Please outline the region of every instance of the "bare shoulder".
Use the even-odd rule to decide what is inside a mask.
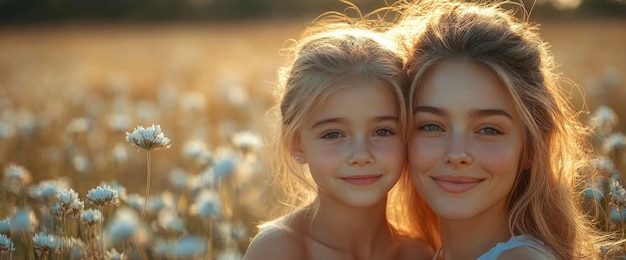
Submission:
[[[527,246],[513,248],[502,253],[498,258],[498,260],[509,260],[507,259],[516,260],[555,260],[554,256],[545,253],[535,248]]]
[[[284,218],[273,222],[262,229],[252,240],[248,247],[244,256],[244,260],[269,259],[274,259],[278,260],[283,259],[307,259],[306,253],[307,251],[304,236],[298,227],[287,221]]]
[[[427,243],[423,240],[418,239],[405,236],[401,236],[398,241],[398,257],[395,259],[426,259],[430,260],[433,258],[434,252],[433,248]]]

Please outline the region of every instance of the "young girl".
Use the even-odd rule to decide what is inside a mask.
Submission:
[[[397,208],[387,204],[388,194],[406,168],[405,131],[407,116],[405,101],[408,83],[403,68],[402,56],[396,49],[396,44],[385,39],[381,34],[352,23],[321,22],[310,29],[294,48],[294,62],[282,71],[280,88],[281,144],[278,150],[280,171],[290,180],[298,179],[300,183],[287,182],[285,193],[304,206],[263,226],[249,246],[244,259],[431,259],[435,248],[426,241],[432,241],[432,235],[420,230],[411,234],[404,234],[401,227],[392,223],[387,217]]]
[[[408,197],[418,200],[422,197],[439,217],[442,247],[435,253],[437,259],[573,259],[598,257],[602,239],[587,220],[579,208],[575,186],[582,180],[581,169],[588,161],[586,137],[587,129],[581,124],[565,99],[557,82],[553,60],[546,43],[541,40],[535,27],[517,19],[500,5],[433,0],[419,2],[407,7],[396,31],[405,32],[404,38],[414,39],[406,66],[410,79],[409,106],[413,114],[412,133],[409,143],[409,165],[412,177],[404,180],[404,184],[412,182],[419,194],[409,191]],[[418,31],[414,34],[406,34],[410,30]]]

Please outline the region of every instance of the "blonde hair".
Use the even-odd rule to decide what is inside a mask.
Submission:
[[[280,133],[275,144],[276,150],[276,170],[279,184],[282,188],[288,204],[294,209],[303,209],[315,214],[316,210],[316,187],[305,167],[297,162],[290,152],[290,147],[298,142],[300,130],[306,117],[321,106],[330,95],[344,85],[350,85],[354,82],[365,82],[378,84],[394,94],[399,112],[401,134],[404,141],[407,136],[406,130],[408,117],[406,99],[408,88],[407,76],[403,68],[403,54],[399,51],[395,42],[388,39],[385,34],[381,33],[384,29],[384,21],[364,18],[352,19],[337,13],[332,13],[321,17],[308,27],[299,41],[295,42],[288,48],[289,62],[279,70],[279,82],[276,94],[279,102],[275,108],[279,114],[280,122]],[[391,223],[400,232],[407,229]],[[391,212],[395,212],[396,208],[388,206]],[[403,175],[408,174],[405,165]],[[393,201],[391,194],[388,201]]]
[[[604,237],[599,235],[580,208],[578,186],[588,177],[582,174],[589,161],[591,149],[587,140],[589,130],[581,122],[568,102],[560,85],[553,58],[547,43],[540,38],[537,27],[522,19],[516,18],[514,12],[503,7],[503,3],[472,3],[449,0],[416,2],[405,6],[404,15],[394,33],[405,33],[398,41],[408,42],[409,52],[406,67],[411,82],[408,103],[410,108],[415,107],[415,97],[426,76],[435,65],[447,60],[468,60],[488,68],[500,80],[514,100],[515,106],[522,119],[524,144],[515,184],[509,196],[506,210],[509,217],[509,225],[512,235],[529,234],[543,242],[559,259],[588,258],[597,258]],[[416,191],[406,195],[416,201],[421,201]],[[411,178],[403,178],[403,185],[411,185]],[[412,37],[405,37],[409,31]]]

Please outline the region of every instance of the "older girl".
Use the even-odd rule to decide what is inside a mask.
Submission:
[[[500,4],[488,4],[433,0],[417,2],[407,7],[396,31],[404,33],[404,39],[411,39],[409,59],[406,66],[410,80],[409,107],[412,113],[412,136],[409,142],[409,161],[412,177],[404,182],[413,183],[418,193],[411,193],[407,195],[417,201],[423,198],[439,218],[442,246],[435,257],[442,259],[563,259],[594,258],[598,256],[602,239],[593,228],[579,208],[575,187],[583,177],[580,170],[588,161],[586,137],[587,129],[579,121],[560,90],[553,60],[547,45],[539,36],[535,26],[517,19]]]

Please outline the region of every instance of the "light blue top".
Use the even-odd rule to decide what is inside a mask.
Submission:
[[[556,259],[555,255],[540,241],[532,239],[524,235],[520,235],[511,237],[507,242],[501,242],[484,254],[476,260],[492,260],[496,259],[504,252],[511,249],[519,247],[530,247],[536,249],[549,256],[553,259]]]

